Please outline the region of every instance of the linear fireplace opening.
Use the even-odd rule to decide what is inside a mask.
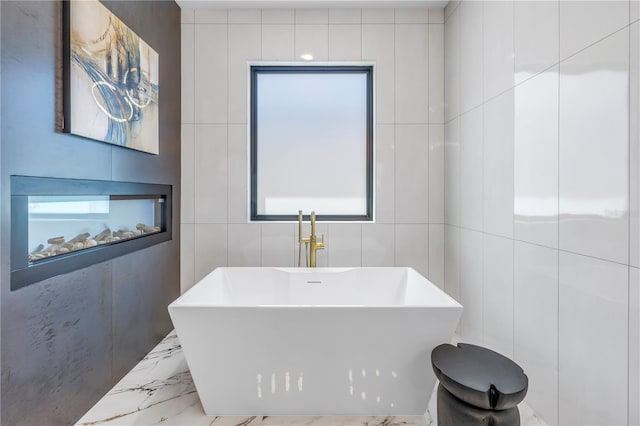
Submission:
[[[160,243],[171,239],[171,186],[141,183],[11,176],[12,199],[11,289],[14,290],[50,277],[78,269]]]

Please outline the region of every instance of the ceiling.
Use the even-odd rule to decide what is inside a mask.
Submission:
[[[404,8],[415,7],[442,8],[446,6],[449,0],[175,0],[181,8]]]

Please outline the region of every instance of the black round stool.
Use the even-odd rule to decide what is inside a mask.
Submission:
[[[438,426],[476,425],[499,426],[520,426],[520,416],[517,406],[525,397],[528,387],[528,379],[521,368],[515,362],[492,350],[471,344],[459,343],[456,347],[446,343],[437,347],[431,353],[432,367],[440,383],[437,396]]]

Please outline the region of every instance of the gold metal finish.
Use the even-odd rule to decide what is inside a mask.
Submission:
[[[307,267],[316,267],[316,252],[325,248],[324,239],[324,235],[321,235],[321,242],[317,242],[317,237],[315,232],[316,216],[315,211],[311,211],[311,234],[309,238],[302,238],[302,224],[303,218],[302,211],[299,210],[298,218],[299,242],[299,248],[298,267],[301,267],[301,257],[302,243],[305,243],[305,258]],[[309,255],[307,258],[307,245],[310,249]]]
[[[310,257],[309,255],[310,261],[310,267],[316,267],[316,251],[321,250],[325,248],[324,239],[324,235],[322,235],[322,242],[318,243],[317,238],[315,232],[315,228],[316,216],[314,210],[311,213],[311,224],[310,247]]]

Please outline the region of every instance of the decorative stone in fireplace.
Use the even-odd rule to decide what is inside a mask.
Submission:
[[[56,275],[62,274],[157,244],[171,239],[171,203],[172,187],[168,185],[123,182],[11,176],[11,287],[12,291]]]

